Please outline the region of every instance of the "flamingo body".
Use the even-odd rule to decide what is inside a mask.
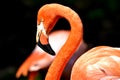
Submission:
[[[33,51],[30,56],[26,59],[22,65],[21,65],[16,74],[17,77],[21,77],[19,76],[22,75],[27,76],[28,72],[30,72],[29,75],[30,76],[29,79],[30,80],[36,79],[35,78],[39,72],[38,71],[45,68],[48,68],[50,64],[51,64],[55,57],[55,56],[50,55],[42,50],[39,46],[36,45],[35,49]],[[54,31],[50,33],[49,38],[50,44],[53,49],[55,52],[57,54],[66,41],[69,35],[70,31],[66,30],[56,30],[58,31]],[[75,61],[80,55],[87,50],[87,44],[83,41],[82,41],[77,50],[73,56],[67,64],[65,68],[62,77],[63,75],[64,79],[69,79],[70,77],[71,70],[73,65]]]
[[[74,80],[79,79],[77,78],[81,78],[78,80],[110,80],[117,79],[119,78],[120,80],[120,49],[115,48],[107,46],[100,46],[93,48],[85,53],[77,59],[77,60],[74,65],[72,69],[71,79]]]
[[[39,11],[38,12],[37,21],[38,27],[41,26],[40,28],[41,29],[37,31],[38,34],[36,39],[41,42],[42,45],[47,44],[49,43],[47,34],[50,34],[51,31],[59,18],[65,18],[70,24],[71,29],[68,37],[64,44],[60,47],[59,48],[58,46],[59,50],[57,54],[53,59],[55,59],[50,61],[51,65],[47,63],[46,66],[50,65],[50,66],[46,75],[45,80],[60,80],[60,78],[65,67],[71,58],[79,47],[80,43],[82,43],[83,39],[83,27],[82,22],[79,16],[75,11],[70,8],[66,6],[54,3],[50,4],[47,4],[41,7]],[[70,80],[102,80],[109,79],[107,80],[116,79],[120,80],[120,49],[115,48],[107,46],[101,46],[93,48],[92,49],[88,51],[78,58],[74,65],[73,66]],[[45,55],[49,55],[51,54],[47,54]],[[40,60],[40,58],[37,59]],[[42,27],[41,25],[42,22]],[[31,60],[33,60],[32,58]],[[45,64],[44,62],[43,64]],[[27,69],[29,69],[28,67]],[[51,45],[52,47],[52,44]],[[21,75],[21,72],[20,73]]]

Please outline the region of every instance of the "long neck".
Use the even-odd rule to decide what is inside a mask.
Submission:
[[[56,10],[55,12],[56,16],[55,14],[56,19],[55,17],[56,21],[59,17],[59,16],[64,18],[69,21],[69,22],[71,26],[71,31],[69,36],[66,42],[60,50],[58,54],[57,53],[56,57],[51,65],[48,70],[45,80],[60,80],[61,75],[64,69],[64,68],[66,65],[68,61],[71,57],[73,55],[82,39],[83,33],[82,23],[77,13],[74,12],[74,11],[67,7],[59,6],[61,7],[57,7],[52,10]]]

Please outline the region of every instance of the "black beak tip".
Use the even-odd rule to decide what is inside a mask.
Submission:
[[[41,48],[46,52],[52,55],[55,55],[55,53],[51,47],[50,44],[46,44],[46,45],[41,44],[40,40],[38,43],[37,43],[40,48]]]

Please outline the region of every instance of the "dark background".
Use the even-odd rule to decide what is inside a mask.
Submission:
[[[36,28],[37,12],[41,6],[47,3],[59,3],[70,7],[78,13],[83,23],[84,33],[84,39],[87,44],[92,44],[94,48],[94,46],[102,45],[106,45],[116,47],[120,47],[120,33],[119,29],[120,25],[120,12],[119,14],[120,7],[119,5],[120,1],[118,0],[3,0],[5,1],[1,1],[2,7],[1,5],[0,18],[1,23],[0,32],[0,58],[0,80],[15,80],[15,73],[17,69],[23,62],[35,47]],[[66,20],[62,19],[57,22],[55,30],[56,29],[65,29],[63,28],[68,29],[69,24]],[[68,26],[66,27],[61,27],[63,26]]]

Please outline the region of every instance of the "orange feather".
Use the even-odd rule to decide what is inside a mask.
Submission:
[[[45,33],[50,34],[51,31],[58,19],[61,18],[61,17],[66,19],[70,23],[70,27],[71,27],[70,33],[65,43],[58,52],[53,61],[49,68],[45,78],[45,80],[60,80],[60,78],[65,67],[67,63],[74,54],[75,52],[78,48],[80,44],[83,40],[83,29],[82,22],[78,14],[70,8],[59,4],[54,3],[52,4],[47,4],[40,8],[40,9],[38,12],[37,20],[37,24],[39,24],[43,21],[44,26],[43,26],[46,32],[44,33],[43,31],[41,34],[45,35]],[[120,80],[120,49],[107,46],[101,46],[93,48],[92,49],[88,51],[78,58],[74,65],[73,66],[71,76],[71,80],[102,80],[109,79],[107,80],[116,79]],[[24,75],[26,75],[26,71],[25,73],[23,72]],[[44,36],[43,40],[44,42],[45,37]],[[45,38],[47,39],[49,38],[47,37]],[[19,77],[19,76],[20,75],[16,76]],[[41,35],[40,38],[41,40]]]
[[[29,76],[29,80],[33,80],[36,78],[37,74],[36,74],[38,71],[38,74],[40,69],[48,68],[51,63],[53,60],[53,58],[49,55],[47,55],[49,54],[44,52],[44,54],[38,46],[37,45],[31,54],[24,62],[20,67],[17,72],[16,75],[16,76],[18,79],[21,75],[26,76],[27,76],[27,73]],[[49,37],[50,45],[52,45],[53,50],[56,52],[56,55],[60,49],[66,41],[69,35],[69,31],[63,30],[56,30],[58,31],[54,31],[50,33]],[[69,61],[66,66],[63,73],[62,77],[67,80],[70,78],[71,69],[75,61],[81,54],[87,50],[87,45],[83,40],[80,45],[79,46],[79,47],[75,53]],[[43,62],[47,64],[48,65],[46,65],[41,62],[45,61]],[[61,38],[62,36],[62,40]],[[49,60],[50,59],[52,60]],[[42,65],[44,66],[41,66]],[[29,75],[28,73],[29,72]],[[32,76],[32,79],[31,78]]]

